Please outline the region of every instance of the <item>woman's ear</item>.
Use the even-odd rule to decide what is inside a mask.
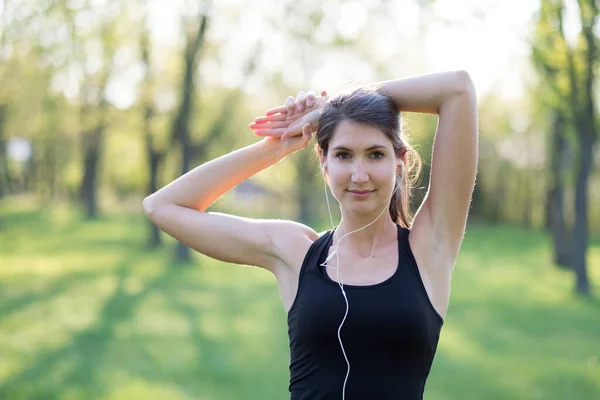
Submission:
[[[403,179],[406,169],[406,157],[398,157],[397,174]]]
[[[407,166],[406,165],[405,161],[406,162],[405,158],[407,158],[404,156],[398,156],[397,159],[397,164],[398,162],[397,168],[397,172],[401,172],[403,168],[403,167]]]
[[[323,155],[322,150],[319,154],[319,160],[322,172],[324,173],[327,166],[327,161],[326,156]]]

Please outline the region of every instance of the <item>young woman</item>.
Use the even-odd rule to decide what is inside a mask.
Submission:
[[[146,214],[160,229],[201,253],[226,262],[258,266],[271,272],[276,278],[284,308],[288,314],[288,330],[290,342],[290,390],[292,399],[421,399],[448,306],[452,271],[463,237],[477,169],[478,139],[476,95],[470,76],[465,71],[451,71],[388,81],[329,99],[302,92],[249,125],[263,140],[203,164],[146,198],[143,203]],[[258,220],[205,211],[220,196],[249,177],[308,145],[315,130],[321,171],[340,207],[342,217],[338,226],[320,235],[304,224],[282,220]],[[408,210],[412,179],[419,164],[418,154],[403,140],[399,122],[399,111],[432,113],[440,116],[433,149],[429,191],[412,219]]]

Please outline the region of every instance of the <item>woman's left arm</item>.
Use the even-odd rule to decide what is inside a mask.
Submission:
[[[444,253],[456,255],[460,247],[466,226],[466,222],[477,171],[478,147],[477,104],[474,86],[468,73],[464,71],[447,72],[430,74],[382,82],[379,90],[388,94],[394,99],[400,111],[431,113],[439,115],[438,125],[433,147],[429,188],[424,200],[415,217],[414,223],[425,227],[430,239],[446,248]]]

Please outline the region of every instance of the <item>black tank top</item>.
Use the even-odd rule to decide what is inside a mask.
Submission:
[[[410,231],[398,226],[398,240],[399,262],[395,273],[388,279],[375,285],[363,286],[344,285],[349,305],[348,315],[341,330],[341,339],[350,364],[350,372],[346,386],[345,399],[350,400],[376,399],[380,400],[393,399],[413,400],[422,399],[425,383],[433,361],[443,321],[431,303],[421,279],[408,239]],[[296,298],[288,314],[288,330],[290,345],[290,391],[292,400],[341,400],[344,381],[347,373],[347,365],[338,340],[338,329],[346,311],[346,304],[338,283],[329,277],[324,267],[320,266],[325,260],[332,241],[333,231],[328,231],[311,245],[301,267]],[[334,267],[335,262],[327,262]]]

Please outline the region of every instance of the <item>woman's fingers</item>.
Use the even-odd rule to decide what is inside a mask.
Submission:
[[[295,108],[295,100],[293,96],[289,96],[286,101],[285,104],[285,108],[286,106],[288,116],[292,116],[294,114]]]
[[[285,121],[278,121],[280,122],[264,123],[250,123],[249,125],[249,129],[256,130],[262,130],[280,128],[286,128],[289,126],[289,122]]]
[[[310,125],[305,125],[300,131],[295,133],[291,139],[286,144],[290,150],[294,152],[302,149],[306,147],[310,141],[312,137],[312,131]],[[284,141],[284,137],[282,137],[281,140]]]
[[[277,114],[273,115],[265,116],[255,118],[254,123],[265,123],[279,121],[285,121],[287,117],[286,118],[286,114]]]
[[[300,123],[287,128],[281,137],[281,140],[284,141],[292,137],[305,135],[305,129],[309,129],[311,134],[312,134],[312,127],[310,124],[304,123]]]
[[[294,135],[290,129],[286,129],[282,135],[281,138],[282,142],[283,141],[287,140],[289,137],[294,136]]]
[[[296,99],[296,107],[299,112],[303,112],[306,107],[306,93],[302,91],[300,91],[297,96]]]
[[[306,97],[306,105],[307,107],[311,107],[315,104],[316,100],[316,97],[314,92],[312,91],[308,91]]]
[[[290,122],[286,120],[286,114],[277,114],[269,116],[256,117],[254,122],[252,122],[248,125],[249,129],[255,130],[262,129],[267,129],[285,127],[289,126]]]
[[[310,129],[312,133],[312,125],[304,123],[291,126],[288,126],[283,123],[277,123],[275,124],[261,124],[265,127],[254,130],[254,134],[257,136],[277,136],[281,137],[281,140],[284,141],[292,137],[298,136],[302,135],[304,129]]]
[[[255,118],[254,124],[250,124],[252,130],[260,128],[255,126],[255,124],[268,123],[272,123],[276,121],[293,120],[297,118],[291,118],[297,113],[301,113],[305,112],[307,108],[312,108],[316,103],[321,103],[327,94],[326,91],[321,91],[321,97],[317,97],[313,91],[304,92],[300,91],[296,98],[289,96],[284,105],[267,110],[264,116]]]
[[[287,108],[284,104],[284,106],[281,106],[273,108],[267,111],[265,115],[268,116],[276,114],[286,114],[287,112]]]
[[[309,91],[305,92],[302,91],[298,93],[297,99],[290,95],[287,99],[284,105],[270,109],[264,114],[267,116],[271,116],[277,114],[287,114],[290,116],[294,115],[296,110],[300,111],[304,111],[308,107],[312,107],[317,101],[317,97],[313,91]],[[321,91],[321,96],[326,98],[327,94],[326,91]]]

